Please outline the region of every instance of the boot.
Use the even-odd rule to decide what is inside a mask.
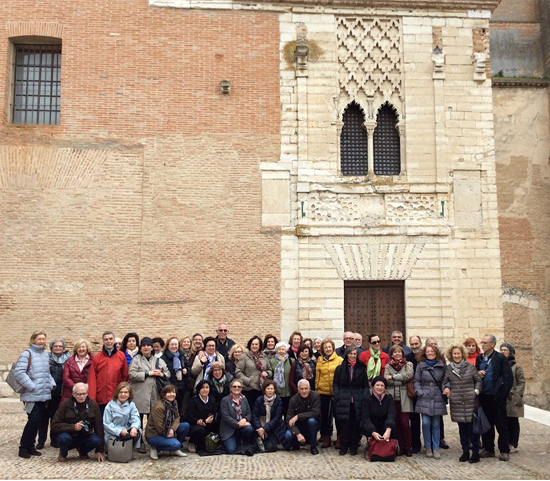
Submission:
[[[326,435],[324,436],[323,437],[323,444],[320,446],[323,448],[327,448],[331,446],[331,437],[330,435]]]
[[[340,435],[337,435],[337,439],[335,443],[335,449],[340,449],[341,445],[341,442]]]

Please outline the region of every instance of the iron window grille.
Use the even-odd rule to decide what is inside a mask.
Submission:
[[[343,175],[366,175],[368,172],[368,136],[363,126],[364,120],[364,114],[360,106],[356,102],[351,102],[347,107],[343,114],[343,124],[340,141],[341,147],[340,156],[341,154],[341,171]]]
[[[377,116],[377,124],[373,134],[374,150],[374,173],[377,175],[399,175],[401,170],[400,151],[400,140],[399,133],[397,129],[397,115],[394,110],[389,104],[385,104],[380,109]]]
[[[58,125],[60,121],[61,77],[61,45],[28,44],[30,45],[15,45],[14,72],[14,81],[13,124],[43,124]]]

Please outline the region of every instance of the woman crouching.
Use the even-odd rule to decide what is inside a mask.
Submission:
[[[177,456],[184,457],[187,455],[180,450],[187,434],[190,429],[189,423],[185,422],[180,423],[180,416],[176,400],[177,388],[171,384],[162,389],[160,396],[161,398],[154,407],[148,420],[146,427],[146,437],[147,441],[151,447],[150,454],[151,459],[158,460],[158,451],[165,451]]]

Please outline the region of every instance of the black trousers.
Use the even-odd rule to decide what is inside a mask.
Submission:
[[[518,417],[508,417],[509,440],[509,444],[517,448],[519,440],[520,432],[520,425]]]
[[[341,448],[348,448],[351,450],[357,450],[360,444],[361,436],[361,425],[360,420],[357,420],[354,406],[353,403],[350,407],[350,414],[348,419],[337,420],[336,423],[337,427],[337,431],[340,436]]]
[[[34,448],[37,434],[41,423],[46,415],[46,402],[35,402],[32,411],[28,415],[28,419],[23,431],[20,441],[20,445],[19,449],[22,453],[28,450]]]
[[[509,453],[509,442],[508,419],[506,408],[506,399],[497,401],[494,396],[481,393],[479,397],[481,406],[488,420],[491,424],[491,429],[482,436],[483,448],[489,452],[495,452],[495,426],[499,434],[498,441],[498,445],[500,453]]]
[[[332,436],[333,430],[333,424],[332,401],[332,395],[326,395],[320,394],[321,402],[321,417],[320,436]]]
[[[45,415],[42,417],[39,428],[38,435],[38,444],[45,444],[47,437],[48,433],[48,429],[55,414],[59,406],[61,399],[61,395],[59,396],[52,396],[52,399],[49,401],[45,411]],[[55,445],[55,442],[52,437],[50,432],[50,439]]]

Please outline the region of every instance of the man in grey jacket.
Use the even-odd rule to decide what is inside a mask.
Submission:
[[[290,400],[286,419],[288,424],[287,435],[293,435],[293,440],[294,448],[298,449],[301,444],[309,443],[311,454],[315,455],[319,454],[317,447],[317,434],[321,417],[321,406],[320,393],[311,391],[309,381],[302,379],[298,383],[298,393],[293,396]]]

